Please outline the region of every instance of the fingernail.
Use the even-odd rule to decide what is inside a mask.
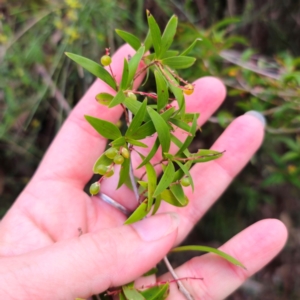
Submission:
[[[179,222],[179,216],[175,213],[165,213],[163,214],[158,214],[154,216],[149,217],[143,220],[136,223],[132,224],[132,226],[143,241],[154,241],[166,236],[178,228]]]
[[[255,117],[262,123],[265,128],[266,124],[266,119],[260,112],[253,110],[246,112],[245,115],[250,115]]]

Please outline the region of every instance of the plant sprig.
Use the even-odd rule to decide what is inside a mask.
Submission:
[[[95,195],[101,191],[101,182],[114,174],[114,165],[121,165],[117,189],[129,183],[136,188],[139,204],[135,211],[130,215],[124,224],[130,224],[138,221],[150,214],[155,214],[163,201],[177,207],[185,207],[189,201],[185,193],[184,187],[191,186],[194,190],[194,185],[190,170],[195,163],[202,163],[222,157],[223,152],[205,149],[199,149],[197,153],[190,153],[188,149],[198,129],[197,121],[199,117],[199,113],[186,113],[185,95],[191,95],[194,91],[194,86],[186,80],[180,77],[176,70],[192,67],[196,58],[185,55],[197,44],[196,40],[180,54],[174,50],[170,50],[177,27],[178,20],[177,16],[172,16],[162,34],[153,16],[147,10],[147,17],[149,29],[146,39],[142,42],[133,34],[117,29],[116,33],[136,51],[135,55],[124,59],[122,76],[119,85],[116,81],[110,65],[112,60],[108,49],[100,60],[102,65],[75,54],[65,53],[68,57],[109,85],[116,93],[100,93],[94,96],[99,103],[110,108],[121,105],[123,109],[127,123],[127,127],[124,134],[111,122],[91,116],[84,116],[90,125],[103,137],[109,140],[109,147],[96,161],[93,168],[93,172],[102,176],[90,186],[90,194]],[[166,299],[169,283],[160,286],[152,287],[143,291],[136,290],[131,284],[123,286],[118,292],[120,299],[154,299],[152,291],[162,299]],[[149,93],[136,90],[133,87],[134,80],[143,74],[150,71],[154,73],[156,88],[156,93]],[[139,155],[142,161],[137,168],[145,168],[145,172],[139,181],[135,179],[132,172],[131,158],[133,151]],[[202,250],[215,253],[237,265],[242,266],[238,261],[226,254],[216,249],[205,247],[196,248],[191,246],[191,250]],[[137,147],[149,148],[142,140],[154,134],[158,136],[146,157],[138,151]],[[187,134],[184,141],[180,141],[173,133],[178,128]],[[158,181],[155,169],[155,165],[160,165],[162,169],[162,175]],[[162,158],[159,163],[154,165],[151,160],[158,152]],[[172,143],[178,148],[175,154],[168,153]],[[173,251],[185,250],[185,248],[178,248]],[[148,52],[152,45],[154,52]],[[188,293],[186,299],[193,299]],[[108,72],[103,66],[108,66]],[[147,179],[143,180],[145,174]],[[172,104],[177,101],[177,105]]]

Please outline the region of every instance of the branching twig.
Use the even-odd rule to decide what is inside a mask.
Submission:
[[[194,299],[190,293],[187,290],[179,279],[179,278],[175,272],[175,271],[171,265],[166,255],[163,259],[166,266],[172,276],[177,282],[178,287],[180,291],[185,297],[188,300],[194,300]]]

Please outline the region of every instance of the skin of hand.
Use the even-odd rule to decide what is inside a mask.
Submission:
[[[190,188],[185,189],[190,202],[186,208],[175,208],[164,203],[157,215],[148,218],[129,226],[122,225],[126,217],[120,212],[97,197],[91,197],[82,190],[91,177],[93,163],[105,149],[107,141],[100,136],[84,119],[84,115],[91,115],[116,123],[122,113],[121,107],[108,108],[100,105],[95,101],[95,95],[101,92],[112,92],[111,88],[97,79],[71,113],[48,150],[33,178],[0,223],[0,299],[64,299],[87,298],[92,295],[104,291],[110,287],[122,285],[138,278],[161,260],[173,246],[180,243],[203,215],[218,198],[259,147],[263,139],[264,127],[261,121],[251,114],[246,114],[234,120],[211,148],[218,150],[227,150],[220,159],[195,166],[192,170],[195,186],[195,193],[191,192]],[[286,228],[279,220],[267,219],[256,223],[241,232],[219,248],[245,264],[247,270],[232,265],[216,255],[208,254],[196,257],[175,270],[179,277],[192,277],[205,278],[200,281],[184,281],[184,285],[196,299],[223,299],[235,290],[248,278],[270,261],[283,247],[287,238]],[[188,111],[201,113],[199,126],[203,124],[221,104],[225,97],[225,88],[219,80],[211,77],[205,77],[196,81],[194,94],[186,97]],[[138,205],[132,193],[124,187],[116,191],[117,175],[103,181],[102,191],[132,211]],[[123,58],[135,52],[126,45],[119,49],[113,57],[112,68],[118,82],[121,78]],[[184,299],[175,284],[170,284],[170,299]],[[139,162],[138,158],[133,152],[132,158],[135,167]],[[171,280],[170,274],[166,274],[157,280]],[[150,137],[143,141],[151,145],[155,137]],[[182,132],[176,132],[177,137],[186,138]],[[136,88],[142,80],[137,78]],[[154,157],[153,162],[158,161],[160,157]]]

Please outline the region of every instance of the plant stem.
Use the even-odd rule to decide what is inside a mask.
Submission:
[[[194,299],[190,293],[187,290],[184,286],[175,272],[175,271],[171,265],[166,255],[163,259],[166,266],[172,276],[176,281],[179,289],[182,294],[184,295],[187,300],[194,300]]]
[[[187,300],[195,300],[180,281],[179,278],[175,272],[168,259],[166,255],[163,259],[166,266],[170,273],[177,282],[180,292],[184,295]],[[139,195],[136,184],[133,171],[132,163],[130,160],[130,169],[129,173],[130,175],[130,179],[137,201],[139,201]],[[129,121],[129,125],[131,123],[132,119],[132,115],[131,111],[128,110]],[[128,149],[130,146],[130,144],[128,144]]]

